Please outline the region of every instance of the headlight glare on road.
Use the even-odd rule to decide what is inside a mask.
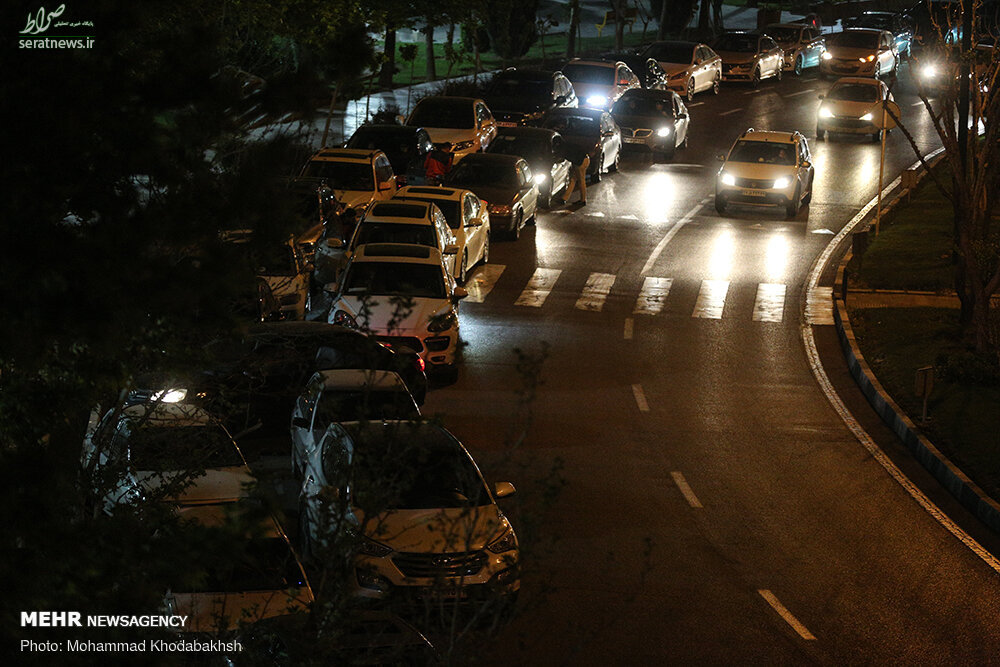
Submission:
[[[835,116],[830,109],[826,107],[821,107],[819,111],[819,116],[823,118],[832,118]]]
[[[870,111],[861,116],[860,120],[866,121],[870,121],[873,119],[873,115]]]
[[[586,102],[587,106],[594,107],[604,107],[607,103],[607,97],[602,95],[591,95],[586,98]]]
[[[656,131],[657,137],[666,137],[670,135],[671,131],[670,127],[661,127]]]
[[[775,180],[773,186],[774,189],[782,189],[786,188],[789,184],[789,179],[785,177],[782,177]]]
[[[729,186],[735,186],[736,183],[735,178],[733,175],[726,172],[722,172],[720,179],[723,184]]]

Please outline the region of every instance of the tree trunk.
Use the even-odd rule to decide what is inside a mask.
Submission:
[[[667,22],[668,12],[668,0],[662,0],[661,6],[661,10],[658,25],[657,36],[657,40],[664,40],[666,33],[665,27]]]
[[[571,0],[570,5],[570,23],[567,35],[567,45],[566,56],[568,60],[576,57],[576,44],[579,27],[580,17],[579,0]]]
[[[709,31],[709,20],[710,16],[709,12],[711,0],[700,0],[699,7],[698,32],[703,39]]]
[[[623,39],[624,23],[622,14],[627,5],[624,0],[612,0],[611,6],[616,15],[616,19],[614,27],[615,43],[615,51],[620,53],[623,49]]]
[[[379,86],[383,89],[391,89],[395,70],[396,42],[396,31],[394,25],[390,23],[386,27],[385,42],[385,57],[379,75]]]
[[[723,0],[712,0],[713,18],[713,30],[715,34],[721,34],[725,29],[723,23],[723,17],[722,12]]]
[[[434,49],[434,26],[432,20],[428,16],[426,25],[424,29],[427,62],[426,69],[426,81],[433,81],[437,79],[436,72]]]

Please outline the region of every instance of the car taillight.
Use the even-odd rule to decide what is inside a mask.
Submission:
[[[425,362],[423,358],[418,356],[417,356],[416,360],[416,364],[419,369],[421,372],[425,372]]]

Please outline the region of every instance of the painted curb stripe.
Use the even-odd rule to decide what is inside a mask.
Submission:
[[[788,610],[769,589],[759,589],[758,592],[779,615],[805,640],[816,640],[816,637],[799,621]]]

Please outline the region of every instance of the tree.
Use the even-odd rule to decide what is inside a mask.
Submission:
[[[494,50],[502,59],[505,64],[524,55],[537,39],[538,35],[535,22],[539,0],[484,0],[484,23],[489,35]]]

